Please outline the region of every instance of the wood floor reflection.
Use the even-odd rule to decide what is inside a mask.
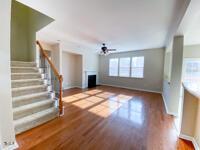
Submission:
[[[45,124],[17,136],[17,141],[20,147],[19,149],[52,150],[56,149],[59,150],[178,150],[189,150],[193,149],[192,144],[182,140],[178,140],[172,117],[166,114],[161,95],[153,93],[136,91],[105,86],[100,86],[96,88],[88,90],[83,90],[76,88],[65,91],[63,99],[65,110],[65,115],[59,118],[53,120]]]

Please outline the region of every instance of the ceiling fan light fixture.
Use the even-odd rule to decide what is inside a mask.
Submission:
[[[109,55],[110,53],[109,52],[105,52],[101,51],[100,54],[100,55],[105,56]]]
[[[116,49],[109,49],[107,48],[105,43],[103,43],[101,48],[100,55],[102,55],[106,56],[110,54],[110,51],[116,51]]]

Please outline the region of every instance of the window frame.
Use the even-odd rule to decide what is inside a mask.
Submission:
[[[131,74],[131,58],[129,57],[120,57],[119,60],[119,67],[118,72],[119,70],[118,76],[121,77],[129,78]],[[125,59],[128,58],[129,60],[129,67],[126,67],[130,69],[129,70],[128,76],[124,76],[120,75],[120,71],[121,67],[120,68],[121,59]]]
[[[143,79],[144,79],[144,75],[145,69],[144,70],[145,66],[145,56],[143,55],[139,56],[135,56],[121,57],[115,57],[109,58],[108,63],[108,75],[109,77],[113,77],[128,78]],[[132,76],[132,69],[135,67],[132,67],[132,63],[133,59],[134,58],[137,57],[143,57],[143,67],[140,68],[143,68],[143,76],[141,77],[136,77]],[[129,76],[120,76],[120,59],[124,59],[122,58],[128,58],[130,59],[129,72]],[[117,59],[118,61],[118,66],[117,70],[118,68],[117,72],[118,71],[116,76],[114,75],[110,75],[110,60],[111,60],[113,59]]]
[[[182,76],[182,81],[185,82],[189,82],[185,80],[186,70],[186,65],[187,61],[200,61],[200,58],[183,58],[183,63]]]
[[[109,63],[108,72],[108,76],[111,77],[118,77],[119,75],[119,58],[109,58]],[[110,60],[112,60],[113,59],[117,59],[118,62],[117,67],[117,75],[110,75]]]
[[[144,74],[145,60],[145,56],[132,56],[131,58],[131,70],[130,77],[133,78],[140,79],[144,79]],[[136,68],[132,66],[133,64],[132,65],[133,59],[133,58],[137,58],[138,57],[142,57],[143,59],[143,67],[142,66],[141,68],[143,68],[143,74],[142,77],[134,77],[132,72],[133,68]],[[136,67],[139,68],[140,68],[140,67]]]

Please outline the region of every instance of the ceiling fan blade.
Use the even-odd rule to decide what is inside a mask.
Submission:
[[[116,51],[116,49],[107,49],[107,51]]]

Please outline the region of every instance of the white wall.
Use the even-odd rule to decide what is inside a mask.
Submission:
[[[161,92],[162,90],[163,73],[164,59],[164,49],[160,48],[162,49],[152,49],[136,51],[117,53],[111,54],[107,56],[100,56],[99,65],[99,76],[100,84],[106,84],[116,86],[120,86],[135,89],[147,90],[152,91]],[[109,59],[112,58],[128,57],[132,57],[135,56],[144,56],[144,78],[140,79],[136,78],[118,77],[112,77],[108,76],[109,74]]]
[[[60,45],[60,49],[64,52],[68,52],[76,54],[82,55],[82,88],[86,88],[87,87],[86,80],[85,72],[88,71],[93,71],[97,72],[97,77],[98,75],[98,70],[99,56],[95,51],[90,49],[77,47],[73,47],[73,46],[67,43],[63,42],[61,42]],[[97,82],[98,84],[98,81]]]
[[[23,4],[14,0],[12,1],[12,5],[11,30],[11,58],[12,60],[23,61],[34,61],[36,57],[35,58],[36,43],[35,45],[36,36],[36,32],[40,30],[44,27],[46,26],[53,21],[55,21],[53,19]]]
[[[63,83],[63,88],[66,89],[72,88],[75,87],[82,87],[82,56],[80,55],[76,55],[71,53],[65,52],[63,52],[62,55],[62,67]]]
[[[61,68],[62,68],[61,66],[62,62],[61,64],[62,59],[60,53],[62,53],[59,47],[59,46],[58,42],[57,44],[51,44],[47,42],[41,41],[37,38],[37,40],[39,40],[44,50],[46,50],[50,52],[51,54],[52,63],[54,64],[58,72],[61,74]],[[36,61],[39,65],[40,54],[40,51],[38,46],[37,45],[36,52]]]
[[[6,143],[11,144],[16,141],[15,140],[15,136],[13,123],[12,102],[11,92],[11,88],[10,59],[10,30],[11,10],[11,0],[1,0],[0,11],[0,16],[1,20],[0,31],[1,34],[0,39],[1,42],[0,47],[0,84],[0,98],[0,145],[0,149],[6,146],[4,142],[8,142]]]
[[[172,42],[165,50],[165,56],[164,71],[163,85],[163,89],[162,93],[164,101],[165,106],[167,113],[173,115],[173,112],[169,112],[168,107],[169,107],[168,104],[169,106],[168,102],[170,101],[170,87],[171,75],[172,59]]]
[[[181,90],[182,84],[181,86],[182,78],[182,73],[183,59],[184,45],[184,41],[183,36],[175,36],[173,40],[173,47],[171,47],[168,49],[166,49],[165,56],[164,76],[163,85],[163,96],[166,109],[168,114],[174,115],[175,116],[179,116],[179,112],[181,96]]]
[[[175,101],[172,100],[170,96],[171,92],[170,91],[171,84],[170,86],[171,78],[172,71],[171,68],[175,66],[173,65],[172,64],[172,55],[173,50],[171,46],[170,47],[166,49],[165,54],[165,59],[164,72],[163,89],[163,96],[165,100],[166,110],[167,108],[168,113],[173,115],[177,115],[177,111],[174,110],[177,109],[178,106],[176,106]],[[190,45],[188,46],[184,46],[183,55],[183,59],[185,58],[200,58],[200,45]],[[179,64],[178,68],[181,68],[183,64],[183,60],[182,59],[181,65],[179,61]],[[178,61],[178,60],[175,55],[175,61]],[[177,55],[180,56],[181,56],[181,54]],[[177,71],[176,69],[173,70]],[[180,75],[179,75],[180,77],[182,76]],[[176,71],[175,73],[177,74]],[[176,62],[175,64],[177,64]],[[173,91],[172,89],[171,91]]]
[[[182,78],[182,73],[183,59],[184,41],[184,37],[182,36],[178,36],[174,37],[173,45],[172,58],[171,78],[170,83],[170,101],[167,102],[168,107],[169,111],[174,113],[174,115],[178,116],[178,112],[179,108],[181,94]]]
[[[188,46],[184,46],[184,58],[200,58],[200,45],[190,45]]]

